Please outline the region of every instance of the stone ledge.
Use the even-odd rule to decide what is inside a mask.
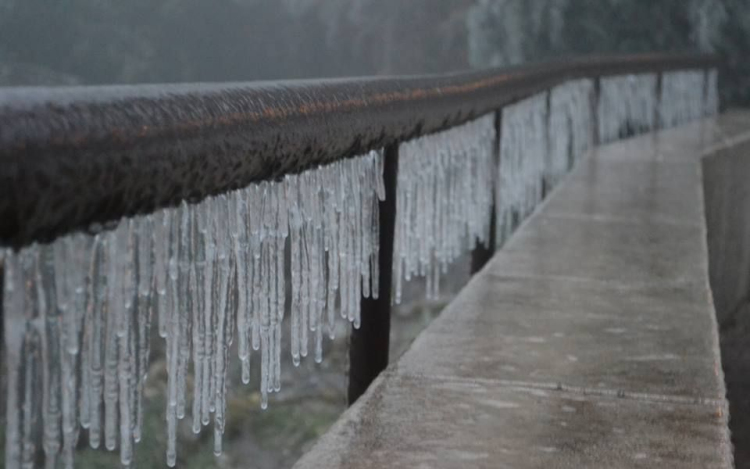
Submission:
[[[578,469],[582,467],[641,468],[659,467],[721,469],[731,467],[724,429],[723,405],[696,405],[633,400],[513,386],[494,386],[485,382],[448,380],[388,374],[376,380],[368,391],[295,467],[300,468],[492,468],[547,467]]]
[[[402,356],[294,467],[301,468],[380,468],[384,467],[435,468],[549,468],[732,468],[732,455],[727,426],[727,410],[715,315],[708,280],[708,263],[700,170],[703,148],[731,142],[747,127],[747,114],[733,113],[718,118],[601,147],[577,168]]]

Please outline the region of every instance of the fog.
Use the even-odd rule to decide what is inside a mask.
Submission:
[[[702,51],[719,53],[726,59],[724,97],[733,103],[750,103],[750,91],[743,85],[750,72],[743,60],[750,48],[750,7],[745,0],[289,0],[132,0],[127,2],[80,0],[49,2],[38,0],[0,0],[0,86],[218,81],[435,73],[512,64],[591,53],[658,51]]]
[[[723,60],[720,88],[725,106],[750,105],[750,0],[81,0],[0,0],[0,86],[48,86],[158,83],[227,82],[305,78],[426,74],[498,67],[591,54],[650,52],[716,52]],[[182,469],[252,467],[265,469],[290,467],[346,409],[349,322],[336,323],[336,340],[326,342],[321,351],[326,360],[318,366],[309,359],[298,368],[288,366],[295,340],[284,337],[277,354],[286,358],[275,377],[285,385],[264,412],[260,410],[265,394],[256,378],[262,375],[260,359],[230,361],[226,407],[225,449],[221,457],[214,457],[211,433],[206,430],[196,436],[187,420],[172,424],[179,450],[177,462]],[[465,254],[450,267],[438,294],[426,295],[423,282],[404,283],[402,304],[394,306],[390,357],[395,360],[469,279],[470,256]],[[164,467],[167,443],[165,424],[170,372],[165,342],[154,337],[144,365],[151,377],[143,386],[144,438],[136,447],[136,466]],[[76,468],[119,467],[120,454],[93,448],[87,430],[77,442]],[[590,127],[587,120],[579,118],[579,137],[553,145],[558,178],[570,167],[568,151],[575,144],[575,154],[585,154]],[[644,106],[643,121],[655,119],[656,79],[652,74],[642,87],[652,106]],[[409,167],[402,161],[398,171],[417,182],[434,150]],[[3,457],[6,430],[14,426],[5,421],[6,390],[0,385],[0,461]],[[530,190],[522,184],[506,184],[508,200],[516,199],[518,213]],[[542,195],[538,166],[528,167],[528,175],[518,178],[508,170],[507,179],[536,181],[533,194]],[[589,80],[579,90],[580,116],[590,110],[588,97],[593,85]],[[516,162],[525,154],[545,154],[532,144],[545,141],[532,138],[529,147],[516,146]],[[454,172],[467,178],[455,187],[478,187],[460,167]],[[546,111],[546,97],[528,112],[537,116]],[[278,284],[292,285],[295,279],[281,269]],[[547,120],[537,117],[538,127],[530,136],[543,135]],[[484,120],[485,136],[495,131],[492,115]],[[617,138],[624,121],[614,120],[610,139]],[[432,250],[411,248],[412,267],[418,267],[417,254]],[[253,377],[251,386],[239,385],[250,369]],[[280,243],[280,258],[295,251]],[[485,168],[491,168],[491,152],[485,151]],[[211,226],[226,226],[230,223],[218,217]],[[58,272],[73,271],[61,259]],[[160,249],[176,258],[177,247]],[[464,142],[482,142],[469,132]],[[513,220],[510,208],[498,220]],[[455,138],[458,128],[439,135]],[[428,218],[413,218],[427,228]],[[43,448],[37,447],[36,459],[41,460]],[[431,238],[414,235],[407,239],[422,240]],[[485,150],[495,141],[485,138]],[[481,179],[491,189],[491,177]],[[488,177],[489,169],[474,174]],[[150,236],[168,242],[169,236]],[[399,181],[399,191],[410,187]],[[559,123],[570,117],[558,114]],[[514,154],[503,146],[501,154]],[[84,269],[73,277],[86,277]],[[437,213],[432,207],[421,214]]]

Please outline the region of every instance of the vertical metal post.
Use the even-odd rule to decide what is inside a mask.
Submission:
[[[4,280],[5,260],[0,258],[0,341],[2,341],[2,344],[7,347],[7,344],[5,344],[4,325],[5,318],[4,317],[5,312],[3,308],[4,308],[4,298],[3,298],[5,286]],[[3,347],[0,347],[0,356],[2,356],[3,351]]]
[[[656,96],[654,112],[654,124],[652,129],[648,129],[648,131],[653,132],[663,128],[663,121],[661,112],[662,106],[663,82],[664,76],[664,72],[659,72],[655,74],[657,78],[656,87]]]
[[[477,244],[472,252],[471,267],[471,273],[472,275],[480,271],[493,256],[497,246],[496,234],[497,230],[497,216],[496,212],[497,202],[497,185],[500,181],[496,180],[493,197],[493,202],[490,208],[490,235],[487,246]],[[493,156],[495,163],[495,172],[494,177],[497,178],[499,174],[500,156],[500,146],[502,113],[502,109],[495,111],[495,141],[493,151]]]
[[[600,138],[599,117],[599,105],[601,89],[601,77],[595,77],[594,82],[593,93],[591,97],[591,133],[592,131],[591,140],[592,147],[595,147],[601,144]]]
[[[708,116],[707,106],[708,102],[709,86],[709,80],[711,69],[707,68],[703,70],[703,79],[702,102],[702,114],[701,118],[704,118]]]
[[[355,402],[367,389],[370,384],[388,365],[389,353],[391,311],[392,267],[396,214],[396,189],[398,165],[398,143],[385,147],[384,159],[384,177],[386,199],[379,203],[380,227],[379,273],[379,299],[365,298],[361,299],[361,322],[359,330],[352,328],[350,336],[348,401],[349,405]]]

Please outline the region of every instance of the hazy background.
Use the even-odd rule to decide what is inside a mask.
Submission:
[[[499,66],[592,53],[664,51],[699,51],[719,53],[725,60],[721,88],[725,105],[750,105],[750,0],[44,0],[0,0],[0,86],[271,80],[275,79],[435,73]],[[273,396],[268,411],[260,411],[256,377],[248,387],[240,385],[236,358],[231,362],[225,454],[216,459],[211,452],[212,432],[208,428],[196,437],[184,421],[179,428],[179,467],[190,469],[255,467],[263,469],[289,468],[335,420],[346,407],[347,331],[343,325],[335,341],[326,343],[324,364],[316,365],[309,359],[299,368],[292,367],[285,348],[282,392]],[[468,256],[452,268],[439,301],[426,302],[420,284],[408,285],[403,304],[394,310],[391,357],[395,360],[468,278]],[[152,343],[152,358],[145,398],[147,438],[135,447],[139,467],[164,467],[165,444],[164,401],[166,370],[159,341]],[[118,454],[88,449],[84,431],[80,440],[77,467],[90,469],[118,467]],[[0,389],[0,454],[4,443],[4,398]],[[259,375],[256,359],[252,376]]]
[[[732,104],[750,104],[750,67],[746,59],[750,50],[750,2],[746,0],[130,0],[0,0],[0,85],[228,81],[289,78],[432,73],[511,64],[583,53],[698,50],[717,52],[727,60],[722,89],[725,99]]]

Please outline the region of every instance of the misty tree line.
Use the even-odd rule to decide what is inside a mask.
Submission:
[[[268,80],[338,76],[436,73],[477,67],[500,66],[587,53],[662,51],[708,51],[720,53],[727,61],[722,86],[724,97],[734,104],[750,104],[750,67],[745,58],[750,50],[750,3],[745,0],[214,0],[59,0],[51,3],[38,0],[0,0],[0,85],[75,84]]]
[[[746,0],[533,0],[528,2],[512,0],[478,0],[468,13],[469,61],[473,66],[505,66],[530,61],[584,54],[625,53],[657,51],[686,52],[700,51],[719,54],[724,60],[721,89],[725,102],[735,105],[750,105],[750,64],[747,60],[750,50],[750,3]]]

